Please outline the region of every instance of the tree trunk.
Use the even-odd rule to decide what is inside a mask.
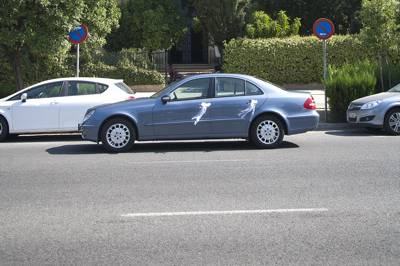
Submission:
[[[384,87],[383,72],[383,61],[382,63],[383,59],[382,56],[379,56],[379,65],[380,77],[381,87],[381,91],[382,93],[385,89]]]
[[[388,75],[389,88],[392,88],[392,78],[390,64],[388,57],[388,55],[385,55],[385,62],[387,67]]]
[[[18,50],[15,50],[11,56],[11,59],[13,67],[15,78],[16,83],[16,87],[17,91],[18,91],[24,88],[23,80],[22,75],[21,53],[21,52],[18,48]]]

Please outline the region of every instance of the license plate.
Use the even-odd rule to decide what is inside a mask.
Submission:
[[[349,118],[356,118],[357,117],[356,113],[352,112],[349,113]]]

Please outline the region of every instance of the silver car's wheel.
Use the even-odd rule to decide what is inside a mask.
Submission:
[[[269,120],[265,120],[258,125],[257,130],[257,136],[260,142],[264,143],[265,144],[274,144],[279,138],[280,134],[280,130],[277,124],[273,121]]]
[[[6,140],[5,139],[7,136],[9,132],[8,131],[8,125],[6,120],[1,115],[0,118],[0,141]]]
[[[126,125],[119,123],[111,125],[107,130],[107,133],[106,138],[109,145],[114,148],[119,149],[124,147],[129,143],[130,137],[130,133],[129,129]]]
[[[253,121],[250,132],[250,138],[253,143],[259,148],[274,148],[280,145],[283,139],[285,133],[283,125],[280,119],[275,116],[271,115],[266,115],[260,117]]]
[[[386,116],[385,123],[385,129],[389,134],[396,135],[400,135],[400,109],[398,109],[396,108],[389,111]]]
[[[389,125],[392,130],[397,133],[400,133],[400,113],[398,112],[394,113],[389,117]]]
[[[101,133],[101,140],[106,150],[110,152],[124,152],[130,150],[132,147],[136,138],[136,133],[132,123],[128,120],[124,118],[115,118],[108,121],[102,126]]]

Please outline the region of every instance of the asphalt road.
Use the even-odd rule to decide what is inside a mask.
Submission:
[[[227,141],[172,143],[138,143],[132,152],[124,154],[104,154],[101,146],[80,140],[78,136],[38,137],[19,137],[0,144],[0,265],[400,265],[400,168],[399,157],[400,137],[393,137],[382,134],[373,135],[360,131],[333,131],[329,132],[315,132],[287,137],[283,147],[275,150],[256,150],[243,141]]]

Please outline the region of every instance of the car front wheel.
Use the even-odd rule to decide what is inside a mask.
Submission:
[[[398,108],[394,109],[393,109],[388,112],[385,118],[385,128],[386,132],[392,135],[400,135],[400,109]]]
[[[9,131],[7,122],[1,115],[0,118],[0,141],[4,141],[8,135]]]
[[[250,138],[252,142],[256,147],[266,149],[270,149],[278,147],[282,142],[284,136],[284,132],[282,122],[277,118],[273,116],[267,115],[258,118],[253,122],[251,127]]]
[[[132,147],[134,143],[136,136],[134,128],[131,122],[126,119],[120,118],[116,118],[108,121],[103,125],[101,133],[101,140],[103,145],[106,150],[113,153],[124,152],[129,151]]]

